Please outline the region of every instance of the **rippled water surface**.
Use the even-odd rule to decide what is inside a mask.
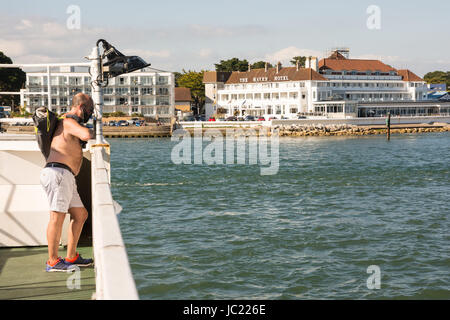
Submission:
[[[144,139],[110,140],[112,147],[111,163],[113,196],[124,208],[119,218],[132,269],[141,299],[382,299],[387,298],[450,299],[450,160],[450,133],[431,133],[426,134],[394,135],[389,143],[384,137],[280,138],[278,175],[261,176],[259,165],[174,165],[171,160],[171,150],[176,143],[166,139]],[[377,265],[381,272],[381,289],[369,290],[367,267]]]

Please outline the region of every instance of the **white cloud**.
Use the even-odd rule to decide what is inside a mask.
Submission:
[[[207,48],[203,48],[198,52],[200,53],[198,53],[200,57],[205,58],[210,57],[213,51],[211,49]]]
[[[285,48],[272,53],[269,53],[264,56],[264,59],[258,59],[273,63],[277,63],[279,61],[285,64],[290,64],[291,59],[296,56],[308,56],[321,57],[322,53],[316,50],[304,49],[298,48],[294,46],[289,47]]]

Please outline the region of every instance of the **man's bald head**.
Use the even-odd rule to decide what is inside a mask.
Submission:
[[[72,108],[75,108],[81,105],[84,105],[89,110],[93,110],[93,102],[92,98],[88,95],[84,93],[78,93],[73,97],[72,104]]]

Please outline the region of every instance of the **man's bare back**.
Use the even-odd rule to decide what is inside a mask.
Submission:
[[[81,125],[75,119],[66,117],[65,119],[59,122],[52,141],[50,153],[47,162],[55,162],[62,163],[70,167],[75,176],[78,175],[81,168],[83,158],[80,140],[87,141],[93,136],[93,132],[87,128]],[[93,100],[87,95],[79,92],[73,99],[72,109],[67,114],[81,119],[86,116],[85,123],[93,111]]]
[[[81,127],[75,120],[68,118],[60,121],[56,130],[52,141],[50,153],[47,162],[57,162],[65,164],[70,167],[73,172],[76,176],[79,172],[81,168],[83,158],[81,145],[80,144],[79,138],[69,133],[68,125],[67,122],[74,122],[76,123],[71,125],[77,125]]]

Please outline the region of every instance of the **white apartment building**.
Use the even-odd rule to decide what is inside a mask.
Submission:
[[[389,112],[391,107],[402,115],[417,115],[418,102],[427,101],[427,87],[424,80],[408,70],[398,70],[378,60],[369,60],[349,59],[336,51],[329,57],[319,61],[315,57],[307,58],[305,68],[293,67],[284,68],[279,64],[274,68],[256,69],[245,72],[205,72],[203,81],[205,85],[206,103],[205,108],[207,118],[215,113],[218,108],[226,110],[226,115],[250,115],[281,118],[295,118],[299,115],[335,117],[343,118],[361,116],[380,116],[380,112],[373,110],[373,106],[383,107],[385,112]],[[371,103],[371,109],[367,109],[367,103]],[[398,109],[400,105],[404,110]]]
[[[160,71],[148,67],[137,71],[109,79],[108,86],[103,89],[104,95],[104,102],[103,113],[110,113],[120,111],[128,115],[141,114],[148,116],[170,117],[174,115],[175,97],[174,91],[175,81],[173,73]],[[27,111],[31,113],[39,106],[48,106],[59,114],[69,111],[72,98],[76,93],[81,92],[91,95],[91,78],[87,67],[60,67],[51,69],[49,86],[47,72],[26,72],[26,89],[21,91],[21,105],[26,107]],[[50,89],[50,107],[48,103],[49,97],[48,92]]]

